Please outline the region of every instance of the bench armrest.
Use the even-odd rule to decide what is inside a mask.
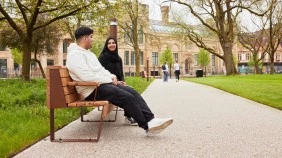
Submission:
[[[73,86],[98,86],[100,85],[96,82],[86,82],[78,81],[80,82],[74,81],[72,82],[68,82],[68,85]]]

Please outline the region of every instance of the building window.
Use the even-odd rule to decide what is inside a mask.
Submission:
[[[280,61],[280,55],[281,54],[277,53],[276,54],[275,60],[278,62]]]
[[[173,53],[174,62],[175,61],[179,62],[178,61],[178,53]]]
[[[47,66],[53,66],[54,64],[54,60],[47,60]]]
[[[140,61],[140,65],[143,65],[144,58],[143,55],[143,51],[140,51],[140,55],[139,53],[140,59],[139,57]]]
[[[197,54],[194,54],[194,66],[198,66],[197,59]]]
[[[153,65],[158,65],[158,52],[152,52],[152,61]]]
[[[63,64],[65,67],[66,63],[66,59],[63,60]]]
[[[33,60],[31,60],[30,65],[32,69],[36,68],[37,66],[36,62]]]
[[[0,59],[0,78],[6,78],[7,76],[7,59]]]
[[[239,63],[242,59],[242,54],[240,53],[238,53],[238,61]]]
[[[66,40],[63,40],[63,53],[67,53],[67,48],[68,44]]]
[[[135,55],[134,51],[131,51],[131,65],[135,65]]]
[[[215,55],[213,53],[211,56],[212,61],[211,59],[212,65],[213,66],[215,66]]]
[[[124,56],[124,65],[129,65],[129,51],[125,51]]]
[[[246,60],[249,61],[250,59],[250,53],[246,53]]]

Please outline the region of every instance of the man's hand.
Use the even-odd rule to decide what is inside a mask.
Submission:
[[[113,77],[112,80],[112,84],[117,85],[118,83],[118,81],[116,77]]]

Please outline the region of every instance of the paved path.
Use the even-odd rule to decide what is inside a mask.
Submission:
[[[48,137],[14,157],[21,158],[28,158],[73,157],[86,158],[90,157],[101,158],[147,158],[151,157],[160,158],[173,158],[212,157],[222,158],[226,157],[230,158],[261,157],[282,158],[282,112],[278,110],[248,100],[210,87],[189,82],[171,80],[167,83],[163,83],[161,79],[156,79],[142,95],[145,99],[157,117],[170,117],[174,118],[174,122],[169,128],[159,135],[154,137],[146,137],[145,133],[141,128],[123,125],[123,113],[119,114],[117,123],[105,123],[99,143],[51,143]],[[85,138],[91,137],[94,128],[92,123],[81,123],[78,119],[56,133],[57,137],[77,136],[81,136]],[[98,116],[91,112],[88,117]]]

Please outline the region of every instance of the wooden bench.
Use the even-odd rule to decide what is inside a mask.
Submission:
[[[47,106],[50,110],[50,141],[80,142],[99,142],[103,122],[112,122],[116,121],[117,113],[117,108],[112,104],[107,101],[96,101],[94,97],[92,101],[88,101],[80,100],[79,94],[77,92],[75,86],[94,86],[99,89],[99,84],[96,82],[77,82],[73,81],[69,74],[68,69],[62,66],[52,66],[47,68],[46,82],[47,90],[46,94],[47,98]],[[77,108],[78,106],[81,110],[81,114],[80,112],[82,122],[99,122],[97,136],[95,139],[55,139],[54,118],[54,113],[55,109],[60,108]],[[84,111],[84,107],[102,107],[100,119],[91,121],[83,119]],[[103,121],[107,116],[113,109],[116,109],[115,118],[114,120]],[[95,98],[96,96],[98,94],[95,94]]]

